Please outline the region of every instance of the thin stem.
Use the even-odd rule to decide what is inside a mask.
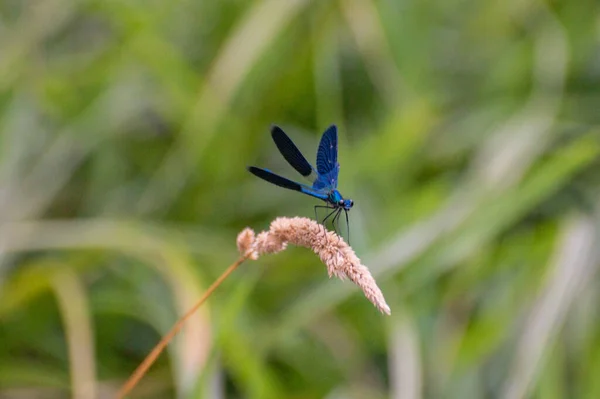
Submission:
[[[180,331],[184,324],[209,297],[224,280],[251,255],[247,254],[237,260],[224,271],[187,313],[182,316],[146,357],[122,387],[117,396],[118,399],[122,399],[135,387],[175,335]]]

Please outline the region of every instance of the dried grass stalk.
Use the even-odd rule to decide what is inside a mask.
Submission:
[[[228,267],[207,290],[191,309],[183,315],[153,349],[117,393],[117,398],[122,399],[135,387],[172,339],[181,329],[185,323],[210,296],[225,279],[247,259],[257,259],[261,254],[275,253],[285,249],[288,242],[300,246],[311,248],[321,259],[326,266],[330,277],[334,275],[342,279],[347,277],[360,287],[371,302],[383,313],[390,314],[390,309],[375,281],[367,268],[360,261],[352,249],[343,239],[333,232],[327,231],[320,225],[310,219],[297,217],[293,218],[278,218],[271,223],[270,230],[256,235],[252,229],[246,228],[237,236],[237,247],[242,256]]]
[[[280,252],[285,249],[288,243],[312,249],[326,266],[328,271],[329,277],[336,276],[343,280],[347,277],[362,289],[365,295],[381,312],[390,315],[391,313],[382,293],[371,274],[366,266],[362,265],[352,248],[339,236],[333,232],[325,230],[323,226],[310,219],[299,217],[289,218],[279,217],[272,222],[269,230],[256,235],[252,229],[246,228],[237,237],[237,247],[241,254],[255,260],[261,255]]]

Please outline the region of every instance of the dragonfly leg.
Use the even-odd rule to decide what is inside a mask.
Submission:
[[[317,213],[317,208],[332,209],[329,206],[317,205],[314,206],[315,219],[317,222],[319,221]]]
[[[319,221],[317,213],[317,208],[331,209],[331,208],[328,203],[326,206],[320,205],[314,205],[315,219],[318,223]],[[326,232],[326,229],[324,223],[327,218],[329,215],[322,221],[324,222],[321,223],[323,227],[323,233],[325,236]]]
[[[339,217],[343,208],[338,208],[332,221],[332,224],[336,233],[339,234],[338,229],[339,231]]]
[[[350,241],[349,224],[348,215],[348,211],[344,209],[346,221],[347,227],[347,231],[348,245],[350,245]]]
[[[325,223],[327,219],[331,216],[335,214],[339,211],[337,208],[334,208],[333,211],[332,211],[324,218],[322,222],[323,226],[325,226]],[[335,215],[333,219],[334,221],[335,219]]]
[[[335,215],[337,214],[338,210],[338,208],[333,208],[333,210],[323,219],[322,223],[324,230],[325,235],[326,233],[326,228],[325,224],[328,218],[334,215],[334,218],[333,218],[335,221]],[[332,225],[335,232],[335,226],[332,222]],[[337,231],[336,232],[337,234]]]

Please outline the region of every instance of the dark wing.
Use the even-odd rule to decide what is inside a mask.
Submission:
[[[337,126],[332,125],[323,133],[317,153],[317,169],[319,176],[312,187],[319,188],[329,187],[333,188],[337,187],[337,183],[339,170],[339,165],[337,159],[338,148],[337,133]]]
[[[271,134],[274,142],[282,155],[291,166],[302,175],[310,179],[310,181],[314,181],[317,176],[314,169],[291,140],[280,127],[273,125],[271,129]]]
[[[320,175],[325,175],[334,170],[337,165],[337,153],[338,149],[337,134],[337,128],[335,125],[331,125],[323,134],[319,146],[317,153],[317,170]]]
[[[324,192],[318,190],[290,180],[274,173],[266,169],[251,166],[247,168],[251,173],[260,178],[266,181],[276,185],[280,187],[292,190],[301,192],[319,199],[326,200],[329,196]]]

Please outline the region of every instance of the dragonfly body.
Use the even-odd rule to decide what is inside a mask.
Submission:
[[[310,181],[311,185],[300,184],[265,169],[252,166],[247,169],[257,177],[283,188],[301,192],[324,201],[326,206],[315,206],[315,217],[317,208],[328,208],[332,210],[324,219],[323,223],[333,214],[332,222],[335,228],[335,222],[338,221],[342,211],[344,211],[348,223],[348,217],[347,213],[353,206],[353,200],[345,199],[337,189],[337,185],[339,170],[339,164],[337,160],[337,127],[333,124],[323,133],[317,153],[316,170],[306,159],[287,135],[277,126],[271,127],[271,135],[280,152],[289,164],[298,172]]]

